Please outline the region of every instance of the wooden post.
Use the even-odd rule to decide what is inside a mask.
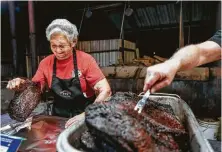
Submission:
[[[29,17],[29,29],[30,35],[29,33],[30,37],[29,35],[30,39],[30,50],[31,54],[32,68],[32,75],[33,77],[37,69],[37,62],[36,49],[36,45],[35,30],[34,14],[34,8],[33,1],[28,1],[28,11],[29,15],[28,13]]]
[[[15,27],[16,23],[15,18],[15,9],[14,2],[12,1],[8,1],[9,12],[10,18],[10,27],[12,39],[11,38],[12,49],[13,59],[12,57],[13,61],[13,75],[16,76],[14,75],[18,74],[17,58],[17,47],[16,36]]]
[[[182,6],[183,8],[182,1],[180,1],[180,21],[179,36],[179,48],[183,47],[184,45],[184,32],[183,17],[183,10]]]

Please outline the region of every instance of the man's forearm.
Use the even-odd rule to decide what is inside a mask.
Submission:
[[[194,45],[190,45],[183,48],[174,54],[168,62],[169,62],[173,63],[177,65],[178,71],[183,70],[187,70],[195,67],[200,65],[215,61],[221,59],[221,49],[219,45],[211,41],[207,41],[205,42],[200,44]]]
[[[172,56],[168,62],[173,63],[171,64],[176,64],[177,68],[177,71],[190,69],[196,66],[198,66],[200,54],[199,48],[194,45],[190,45],[188,46],[187,46],[181,49]]]

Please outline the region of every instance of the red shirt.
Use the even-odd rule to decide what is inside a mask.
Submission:
[[[91,97],[94,93],[93,86],[99,81],[105,78],[104,74],[102,72],[96,62],[94,58],[90,55],[82,51],[76,50],[77,62],[79,77],[83,94],[84,92],[87,97]],[[51,88],[53,70],[54,56],[55,58],[54,54],[52,54],[43,59],[40,63],[37,71],[35,75],[32,79],[32,81],[41,83],[41,85],[45,85],[47,83],[49,88]],[[73,55],[71,55],[68,59],[62,60],[56,60],[56,76],[60,78],[61,79],[69,79],[73,77],[74,77],[74,74]]]

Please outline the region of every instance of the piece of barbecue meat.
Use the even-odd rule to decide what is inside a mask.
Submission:
[[[87,107],[85,111],[86,115],[85,121],[90,133],[98,140],[102,141],[107,143],[108,147],[115,147],[115,151],[136,151],[140,152],[153,151],[162,151],[166,152],[175,151],[180,151],[180,145],[182,141],[178,142],[179,137],[185,137],[186,133],[185,129],[181,123],[175,115],[172,108],[168,105],[166,105],[150,100],[143,110],[139,115],[138,112],[134,110],[134,108],[140,98],[133,93],[118,92],[112,96],[108,102],[95,103]]]
[[[18,121],[25,121],[34,109],[37,106],[41,99],[41,88],[39,83],[35,83],[29,80],[27,80],[22,84],[21,84],[19,88],[15,91],[15,95],[13,99],[11,101],[8,108],[8,112],[10,117]]]
[[[153,150],[153,142],[150,135],[146,132],[146,130],[139,122],[138,124],[136,119],[126,114],[125,111],[117,109],[115,104],[105,103],[96,103],[87,107],[85,111],[86,113],[86,123],[88,127],[92,134],[93,135],[105,141],[117,149],[117,151],[138,151],[143,152],[147,151],[148,152]]]

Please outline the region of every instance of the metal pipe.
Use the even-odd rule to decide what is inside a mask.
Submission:
[[[190,10],[189,8],[189,20],[188,24],[189,22],[188,31],[188,40],[187,44],[190,44],[191,34],[191,26],[192,20],[193,8],[192,10],[193,6],[193,3],[190,3],[189,6]],[[183,24],[183,26],[184,26],[184,25]]]
[[[123,3],[115,3],[113,4],[102,5],[91,7],[88,8],[91,10],[95,10],[108,8],[113,7],[117,7],[123,5]],[[75,11],[82,11],[86,8],[81,8],[83,9],[78,9]]]
[[[122,34],[123,30],[125,17],[126,3],[125,4],[122,18],[121,28],[120,35],[120,40],[122,38]],[[123,47],[123,46],[122,45],[122,47]]]
[[[217,6],[216,10],[217,9],[216,13],[217,11],[216,16],[216,28],[215,26],[216,30],[220,30],[221,28],[221,1],[218,1]]]
[[[30,35],[29,33],[30,41],[30,49],[31,55],[32,67],[31,72],[33,77],[37,69],[37,64],[36,49],[36,45],[35,30],[34,14],[34,10],[33,1],[28,1],[28,5],[29,21],[29,29]]]
[[[31,78],[30,64],[29,56],[27,47],[26,49],[26,70],[27,78]]]
[[[189,25],[188,28],[188,44],[190,44],[190,30],[191,30]]]
[[[182,1],[180,1],[180,21],[179,36],[179,48],[180,48],[184,46],[184,33],[183,18],[183,11],[182,6],[183,8],[182,3]]]
[[[80,24],[79,31],[79,35],[80,35],[82,24],[84,19],[84,15],[85,13],[86,7],[85,7],[83,12]]]
[[[141,32],[142,31],[148,31],[159,30],[157,31],[162,30],[164,29],[165,30],[172,29],[176,29],[180,27],[177,26],[173,26],[171,27],[161,28],[155,27],[157,28],[151,28],[141,29],[137,29]],[[184,28],[195,27],[200,27],[200,25],[188,25],[184,26]],[[125,30],[125,33],[129,33],[133,32],[133,30]]]
[[[13,60],[13,75],[14,75],[18,74],[17,57],[17,44],[16,39],[15,24],[16,24],[15,17],[15,11],[14,2],[12,1],[8,1],[9,12],[10,20],[10,26],[12,39],[11,42],[12,46]]]
[[[122,18],[121,30],[120,33],[120,38],[122,41],[122,50],[121,48],[122,54],[122,59],[124,64],[124,26],[125,14],[126,6],[126,2],[125,4]]]

